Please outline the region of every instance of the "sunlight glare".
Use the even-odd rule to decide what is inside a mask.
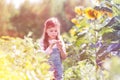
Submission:
[[[10,4],[8,3],[12,2],[15,6],[15,8],[19,8],[19,6],[26,0],[6,0],[6,3]],[[31,4],[32,3],[37,3],[43,0],[29,0]]]

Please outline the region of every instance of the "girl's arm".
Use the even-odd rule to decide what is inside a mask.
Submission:
[[[64,60],[64,58],[65,60],[67,56],[66,51],[64,46],[62,45],[65,45],[61,43],[61,41],[57,43],[58,48],[60,51],[61,58]]]

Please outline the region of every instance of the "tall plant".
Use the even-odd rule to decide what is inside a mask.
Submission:
[[[103,45],[107,45],[111,43],[113,41],[109,39],[103,39],[105,35],[105,34],[114,32],[116,30],[111,27],[115,24],[110,21],[116,16],[114,10],[115,6],[110,6],[113,5],[111,1],[106,1],[102,0],[104,1],[100,2],[99,6],[89,7],[85,8],[77,6],[75,9],[76,16],[71,21],[75,24],[70,31],[69,34],[64,34],[63,36],[65,41],[69,44],[67,49],[68,53],[68,57],[65,62],[65,67],[69,68],[69,69],[73,69],[77,70],[78,73],[81,73],[80,69],[82,68],[78,67],[80,68],[72,68],[74,67],[72,66],[77,66],[80,64],[77,64],[83,62],[80,60],[86,60],[90,62],[88,64],[87,62],[83,65],[85,68],[85,65],[93,65],[92,70],[96,72],[97,71],[93,69],[96,68],[96,60],[100,58],[96,54],[100,49]],[[66,77],[67,76],[66,74],[68,70],[68,69],[67,69],[65,73]],[[80,76],[79,78],[77,77],[76,79],[81,79]],[[99,75],[96,78],[100,78]],[[79,76],[80,75],[75,74],[77,75],[75,76]],[[81,80],[86,80],[88,79],[83,79]],[[75,78],[74,76],[73,80]],[[68,36],[70,37],[65,37]],[[70,71],[73,72],[72,70]],[[110,25],[111,23],[112,25]],[[72,36],[72,40],[71,38]],[[70,67],[71,65],[72,67]],[[95,75],[93,76],[95,77]],[[91,77],[93,77],[92,75]]]

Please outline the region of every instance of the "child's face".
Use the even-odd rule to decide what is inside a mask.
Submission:
[[[56,38],[58,34],[57,27],[51,27],[53,28],[48,28],[47,31],[46,31],[50,39],[56,39]]]

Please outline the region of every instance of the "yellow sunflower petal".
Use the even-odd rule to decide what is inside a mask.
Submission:
[[[88,19],[96,19],[100,17],[101,15],[102,14],[98,11],[92,8],[86,8],[85,10],[85,14]]]
[[[74,17],[71,21],[72,23],[77,24],[78,24],[78,20],[75,18]]]
[[[75,7],[75,13],[79,14],[77,15],[82,15],[83,14],[83,10],[79,7]]]

